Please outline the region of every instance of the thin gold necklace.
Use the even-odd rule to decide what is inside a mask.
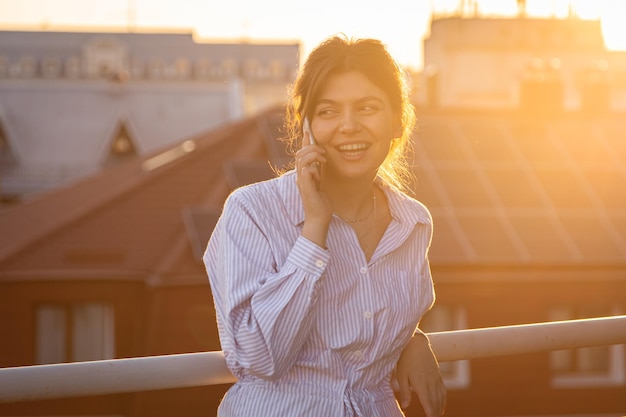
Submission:
[[[367,254],[369,251],[371,247],[374,240],[375,231],[376,227],[377,214],[376,205],[376,198],[374,194],[372,195],[374,196],[373,203],[373,215],[372,224],[369,235],[368,239],[368,243],[365,249],[364,254],[367,259]]]
[[[372,207],[368,214],[360,218],[352,219],[347,218],[343,217],[338,214],[337,215],[340,219],[348,223],[354,224],[355,223],[359,223],[367,220],[375,213],[376,207],[376,198],[373,188],[372,191],[372,200],[373,202]]]

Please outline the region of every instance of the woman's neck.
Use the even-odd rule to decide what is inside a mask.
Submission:
[[[368,214],[372,209],[376,195],[374,180],[360,180],[362,181],[338,182],[336,181],[326,186],[322,185],[322,190],[327,194],[331,201],[335,213],[342,218],[347,219],[358,219]]]

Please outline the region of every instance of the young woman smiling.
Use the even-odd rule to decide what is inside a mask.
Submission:
[[[402,71],[380,42],[372,39],[352,40],[335,36],[320,44],[309,56],[296,81],[287,115],[292,141],[299,144],[294,160],[294,169],[274,179],[237,189],[230,195],[208,245],[204,260],[213,292],[221,343],[229,369],[238,379],[223,398],[218,413],[219,417],[274,416],[326,416],[399,417],[411,398],[411,390],[415,391],[428,417],[443,415],[447,393],[427,338],[418,328],[419,321],[435,300],[427,253],[432,235],[432,222],[428,210],[408,194],[409,171],[406,160],[415,119]],[[399,405],[392,387],[398,388]]]

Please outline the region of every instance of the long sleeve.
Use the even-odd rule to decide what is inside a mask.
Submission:
[[[289,239],[278,229],[294,225],[275,224],[277,207],[250,207],[250,203],[238,192],[230,196],[210,241],[204,259],[212,289],[222,344],[222,348],[227,354],[227,363],[231,369],[242,368],[263,379],[276,379],[291,368],[311,328],[315,314],[316,285],[324,272],[330,256],[326,251],[295,233],[291,233],[291,248],[286,254],[276,253],[277,242],[272,241]]]

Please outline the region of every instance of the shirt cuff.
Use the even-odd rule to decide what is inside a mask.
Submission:
[[[304,271],[314,276],[318,277],[322,275],[326,269],[330,256],[330,252],[324,249],[302,236],[299,236],[294,245],[286,261],[287,262]]]

